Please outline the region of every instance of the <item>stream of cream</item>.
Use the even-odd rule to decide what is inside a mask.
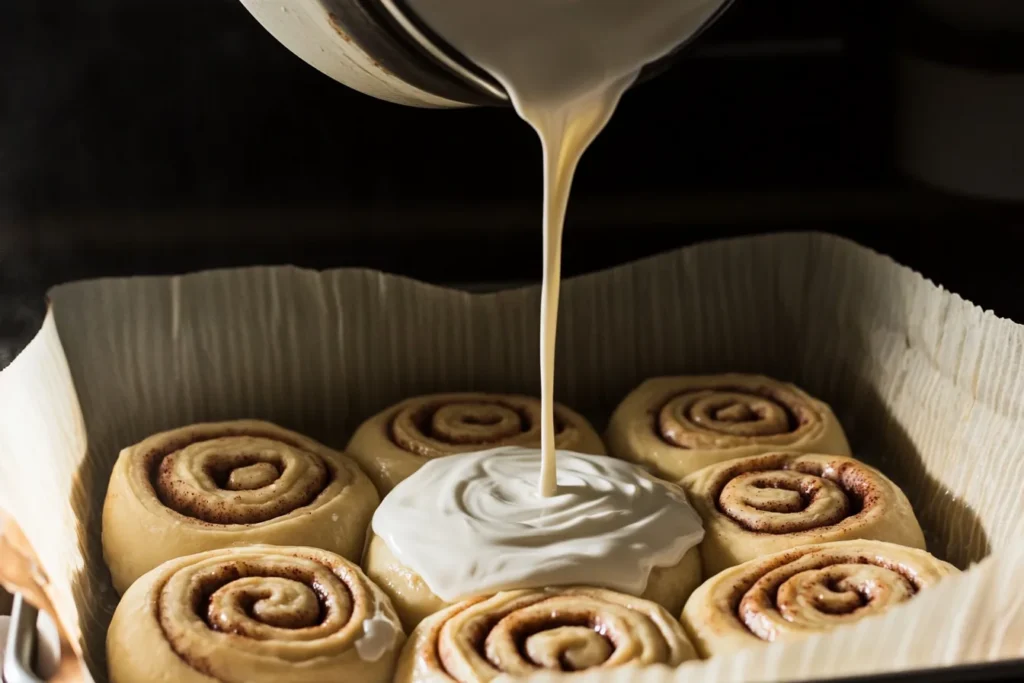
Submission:
[[[442,38],[494,77],[506,89],[518,114],[536,130],[542,143],[544,162],[544,252],[540,334],[541,350],[542,452],[539,486],[542,496],[554,496],[557,488],[554,416],[554,372],[563,226],[573,177],[581,156],[610,120],[623,93],[633,84],[644,66],[666,55],[697,32],[725,0],[408,0],[408,6]]]

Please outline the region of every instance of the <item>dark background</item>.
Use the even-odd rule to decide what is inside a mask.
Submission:
[[[6,3],[0,10],[0,339],[23,339],[36,329],[47,286],[78,277],[172,272],[252,263],[294,263],[312,267],[369,266],[446,284],[535,281],[540,275],[540,151],[533,133],[508,110],[427,111],[380,102],[336,84],[299,60],[267,34],[236,0],[59,0],[48,3]],[[975,34],[951,38],[944,29],[897,1],[739,0],[725,18],[702,36],[671,71],[629,93],[612,123],[587,154],[575,184],[566,239],[565,274],[578,274],[704,239],[777,230],[822,230],[843,234],[886,253],[985,307],[1024,322],[1024,293],[1017,267],[1024,242],[1022,206],[941,192],[900,174],[894,161],[894,57],[901,52],[970,63],[990,40]]]
[[[59,0],[49,3],[12,3],[0,12],[0,75],[4,100],[0,145],[5,171],[0,177],[0,198],[9,211],[20,213],[221,208],[240,206],[325,204],[366,207],[426,202],[479,204],[535,199],[539,188],[538,147],[533,133],[508,110],[425,111],[379,102],[337,84],[301,62],[264,31],[237,0]],[[748,189],[762,190],[835,188],[876,184],[885,167],[889,105],[884,91],[886,22],[878,20],[880,2],[780,1],[741,0],[674,70],[630,94],[608,130],[587,155],[576,198]]]

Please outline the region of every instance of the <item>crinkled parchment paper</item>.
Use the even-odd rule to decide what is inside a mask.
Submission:
[[[579,681],[719,681],[792,679],[1024,657],[1024,327],[983,311],[886,258],[828,235],[792,234],[708,243],[564,283],[557,362],[557,398],[601,422],[628,391],[650,375],[754,370],[795,382],[833,404],[859,457],[880,467],[906,490],[927,533],[931,552],[969,570],[886,614],[794,645],[766,647],[681,668],[595,673]],[[172,277],[95,280],[60,286],[51,291],[51,310],[38,336],[0,377],[0,505],[11,511],[35,546],[50,580],[49,593],[73,639],[78,639],[96,680],[105,679],[103,636],[116,599],[100,554],[100,513],[109,472],[120,449],[158,430],[204,420],[251,417],[273,420],[341,448],[360,420],[403,397],[438,390],[538,391],[538,290],[534,288],[475,296],[369,271],[347,270],[321,273],[288,268],[251,268]]]

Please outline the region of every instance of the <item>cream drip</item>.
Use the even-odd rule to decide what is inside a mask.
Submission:
[[[623,93],[632,85],[644,66],[666,55],[697,32],[726,0],[408,0],[409,7],[441,37],[502,84],[520,116],[538,132],[544,153],[544,250],[540,342],[541,353],[542,457],[539,489],[543,495],[555,495],[554,363],[563,225],[574,173],[581,156],[611,118]]]
[[[355,641],[355,648],[361,660],[369,662],[375,662],[392,650],[401,631],[401,627],[394,618],[381,609],[379,601],[375,601],[375,613],[362,622],[363,635]]]
[[[541,459],[540,449],[507,447],[431,460],[387,495],[373,517],[372,528],[400,562],[423,578],[432,592],[447,602],[510,589],[578,585],[600,586],[636,595],[643,593],[652,568],[673,566],[704,537],[702,522],[678,486],[656,479],[637,466],[608,457],[558,451],[558,493],[547,497],[538,492],[535,480]]]

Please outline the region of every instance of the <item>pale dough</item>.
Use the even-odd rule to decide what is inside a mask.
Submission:
[[[199,424],[160,433],[122,451],[114,467],[103,508],[102,541],[104,555],[116,590],[121,594],[142,574],[170,559],[208,550],[254,543],[312,546],[329,550],[357,562],[360,558],[371,519],[380,499],[369,478],[349,458],[299,434],[265,422],[244,420],[230,422]]]
[[[683,480],[682,484],[692,504],[703,519],[705,535],[700,547],[705,575],[709,577],[727,568],[755,558],[803,545],[857,539],[885,541],[924,550],[925,538],[908,499],[896,485],[876,469],[849,457],[782,452],[749,457],[708,466]]]
[[[451,393],[414,397],[390,407],[367,420],[355,432],[346,448],[346,454],[355,459],[373,481],[382,496],[433,458],[506,446],[539,447],[541,427],[540,402],[534,398],[516,395],[473,393]],[[557,403],[554,410],[556,425],[556,445],[558,449],[598,455],[606,454],[601,438],[584,417]]]
[[[458,603],[423,621],[410,637],[402,653],[394,681],[398,683],[486,683],[505,673],[512,676],[530,675],[539,669],[560,672],[567,666],[576,671],[659,664],[677,666],[697,656],[678,620],[656,603],[606,590],[587,588],[558,589],[511,591]]]
[[[387,597],[353,564],[337,555],[317,549],[258,545],[207,552],[172,560],[145,574],[125,593],[114,614],[107,635],[107,654],[110,683],[321,683],[331,681],[389,682],[406,636]]]
[[[727,460],[781,449],[812,453],[851,455],[842,427],[829,406],[795,386],[760,375],[724,374],[709,376],[660,377],[647,380],[627,396],[614,411],[605,435],[610,455],[644,466],[656,475],[675,482],[706,466]]]
[[[718,656],[770,642],[785,642],[812,635],[880,613],[930,587],[946,576],[957,573],[957,569],[922,550],[876,541],[842,541],[798,548],[759,558],[721,572],[701,585],[688,600],[681,618],[702,657]]]
[[[406,630],[412,630],[425,618],[451,605],[433,593],[420,576],[397,559],[383,540],[371,532],[363,563],[367,575],[379,585],[390,598],[398,613]],[[640,597],[660,605],[673,614],[678,614],[689,596],[701,582],[701,563],[698,547],[689,550],[675,566],[662,568],[656,567],[650,573],[646,588]]]

